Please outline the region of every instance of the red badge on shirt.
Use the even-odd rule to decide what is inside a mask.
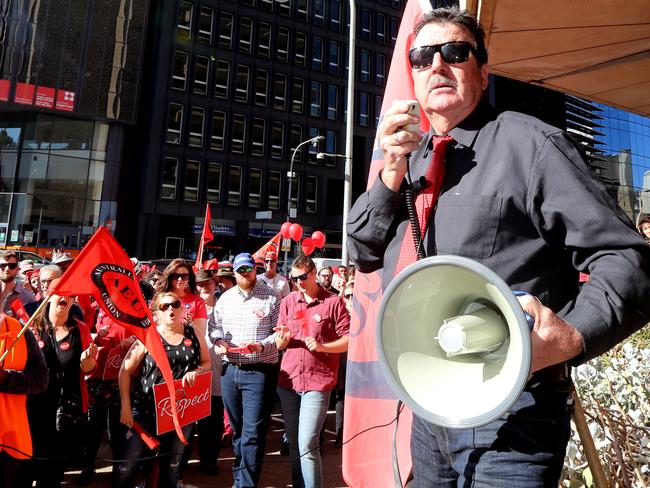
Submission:
[[[191,339],[186,338],[183,342],[183,344],[187,347],[191,346],[192,344],[192,343]]]
[[[62,351],[66,351],[70,348],[70,344],[67,342],[62,342],[59,347]]]
[[[255,311],[255,315],[259,318],[261,318],[265,316],[265,314],[264,310],[260,309],[259,309]]]
[[[321,322],[322,318],[319,314],[314,314],[312,317],[314,321],[314,322],[318,323]]]

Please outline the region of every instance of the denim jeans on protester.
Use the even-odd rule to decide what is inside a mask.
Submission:
[[[413,419],[411,446],[414,480],[410,487],[473,488],[536,488],[557,487],[564,460],[566,448],[570,433],[570,421],[573,410],[572,381],[568,379],[557,383],[548,383],[525,389],[515,404],[506,415],[482,427],[475,429],[454,429],[438,427],[416,416]]]
[[[311,391],[301,392],[279,388],[277,390],[281,403],[285,427],[288,437],[292,476],[292,487],[297,488],[321,488],[323,484],[322,465],[319,441],[319,436],[326,417],[329,402],[330,392]]]
[[[277,383],[278,369],[276,364],[252,365],[241,368],[224,363],[221,380],[222,396],[233,432],[232,442],[235,459],[233,470],[233,477],[236,488],[247,488],[256,486],[259,481],[261,475],[267,432],[274,401],[274,394]]]

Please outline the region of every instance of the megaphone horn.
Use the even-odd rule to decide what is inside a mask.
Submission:
[[[435,256],[420,260],[405,268],[387,287],[377,317],[377,345],[380,365],[389,383],[397,395],[414,413],[435,424],[445,427],[469,428],[484,425],[503,415],[515,402],[526,384],[530,370],[530,325],[514,294],[502,279],[482,264],[460,256]]]

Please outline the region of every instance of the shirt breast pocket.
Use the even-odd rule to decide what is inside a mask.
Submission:
[[[502,203],[502,198],[495,196],[453,194],[444,196],[439,200],[435,216],[435,233],[436,245],[438,254],[452,254],[477,259],[484,259],[492,255],[499,225]]]

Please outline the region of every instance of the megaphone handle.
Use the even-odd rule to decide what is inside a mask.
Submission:
[[[524,315],[528,324],[531,333],[534,327],[535,319],[536,318],[524,311]],[[528,293],[523,291],[519,291],[517,290],[512,293],[516,296],[521,296],[528,295],[533,296]]]

